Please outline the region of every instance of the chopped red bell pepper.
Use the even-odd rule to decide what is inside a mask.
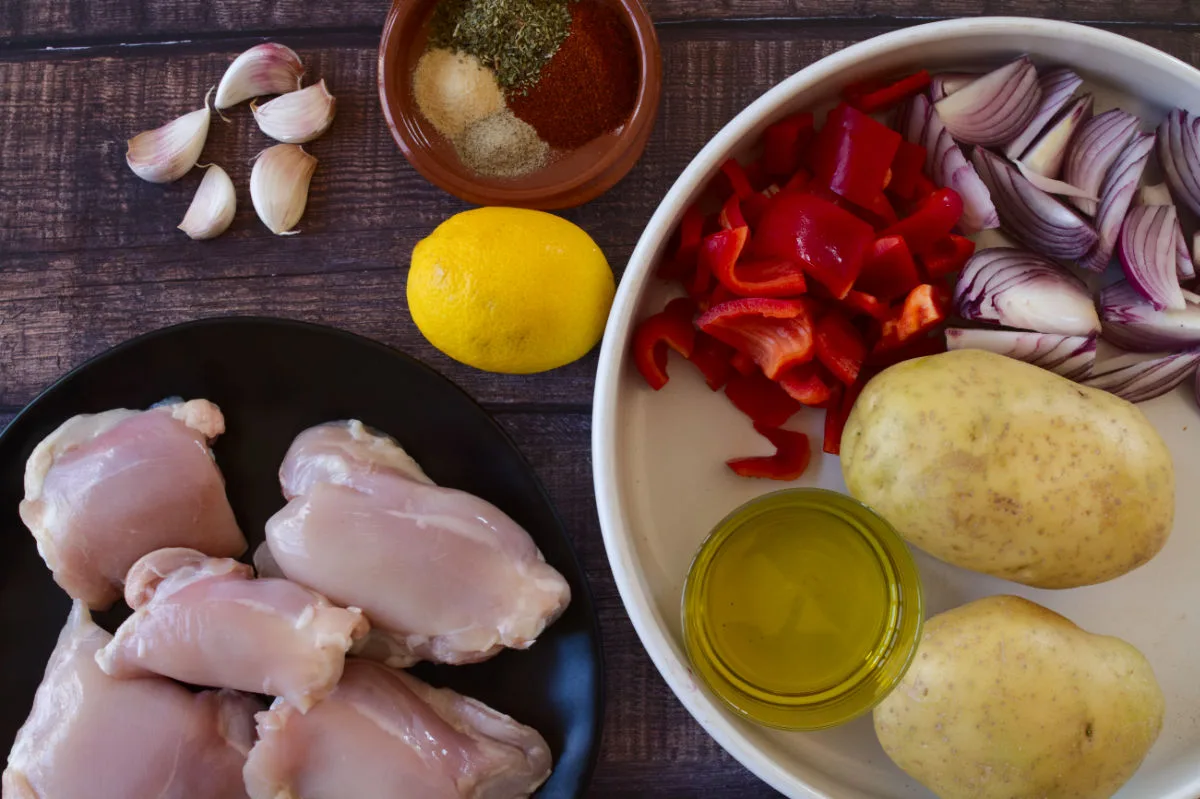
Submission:
[[[855,283],[856,289],[876,297],[885,304],[897,298],[904,296],[921,283],[920,275],[910,250],[904,239],[899,236],[889,235],[875,240],[864,260],[861,271]]]
[[[756,370],[748,375],[734,374],[729,380],[724,392],[734,406],[747,415],[755,423],[770,427],[778,427],[782,425],[801,408],[801,404],[791,397],[779,384],[767,378]]]
[[[724,230],[729,230],[735,228],[746,228],[746,221],[742,212],[741,201],[736,194],[731,194],[724,203],[718,217],[719,226]]]
[[[846,423],[855,403],[868,382],[879,372],[875,369],[865,368],[854,383],[838,390],[839,395],[826,412],[824,431],[823,452],[836,455],[840,454],[843,433]]]
[[[720,390],[727,382],[732,371],[731,360],[735,350],[702,331],[697,331],[692,353],[688,360],[699,369],[710,389],[714,391]]]
[[[806,170],[802,168],[798,168],[781,188],[781,191],[786,192],[792,191],[799,192],[806,190],[811,182],[812,178],[811,174]]]
[[[931,77],[927,70],[921,70],[894,82],[883,84],[876,80],[864,81],[849,85],[843,91],[842,95],[846,102],[865,113],[873,113],[891,108],[928,87],[931,81]]]
[[[814,134],[814,116],[808,112],[801,112],[789,116],[767,127],[763,134],[763,154],[761,163],[768,173],[775,176],[783,176],[793,174],[799,166],[802,148],[806,146]]]
[[[707,235],[701,242],[698,259],[698,271],[702,270],[720,280],[718,271],[731,271],[741,255],[749,235],[749,229],[744,224],[739,226]]]
[[[816,184],[824,186],[858,206],[869,207],[883,191],[887,174],[902,139],[900,134],[843,102],[829,113],[824,126],[817,135],[809,153],[810,166]]]
[[[673,349],[687,359],[691,356],[695,343],[696,331],[690,317],[685,317],[676,305],[675,310],[665,310],[646,319],[637,327],[633,339],[633,354],[636,367],[653,389],[657,391],[667,384],[669,378],[666,370],[668,349]]]
[[[803,474],[811,460],[811,451],[807,434],[755,424],[755,430],[774,445],[777,451],[774,455],[733,459],[727,461],[727,466],[740,476],[780,480],[795,480]]]
[[[760,371],[757,365],[751,357],[745,353],[735,349],[734,353],[730,361],[730,365],[738,374],[747,375]]]
[[[912,214],[883,231],[882,236],[900,236],[905,239],[911,252],[921,254],[927,252],[939,241],[947,236],[959,221],[962,215],[963,205],[960,196],[953,189],[943,188],[935,191],[920,201]]]
[[[926,148],[907,141],[901,141],[891,166],[891,178],[887,187],[887,191],[897,197],[910,200],[914,198],[917,188],[918,177],[923,177],[927,154]]]
[[[745,168],[736,159],[730,158],[725,160],[720,167],[722,173],[728,181],[732,192],[741,199],[745,199],[755,192]]]
[[[693,323],[697,313],[697,305],[690,297],[677,297],[670,300],[664,308],[664,313],[681,318],[689,323]]]
[[[944,289],[928,284],[922,284],[910,292],[900,308],[894,310],[891,318],[883,322],[881,337],[875,348],[879,351],[885,351],[897,348],[932,330],[945,320],[949,312],[950,298]]]
[[[757,225],[769,206],[771,198],[775,194],[767,194],[767,188],[761,192],[757,192],[741,202],[741,211],[746,224],[752,227]]]
[[[737,263],[722,261],[713,263],[714,274],[724,287],[739,297],[794,297],[805,293],[807,287],[803,271],[798,265],[785,259],[770,258],[766,259],[744,261]]]
[[[830,311],[821,317],[816,326],[815,342],[817,359],[839,380],[844,384],[850,384],[855,381],[867,355],[867,347],[858,331],[848,319],[837,311]]]
[[[760,192],[764,189],[771,183],[772,177],[765,169],[759,159],[743,166],[743,168],[752,190],[756,193]]]
[[[823,407],[829,402],[838,386],[837,379],[832,375],[819,362],[812,362],[791,368],[780,377],[779,384],[790,397],[807,406],[814,407]]]
[[[677,244],[672,255],[663,261],[657,273],[660,278],[668,280],[681,278],[691,273],[694,268],[697,248],[702,238],[705,221],[704,215],[695,203],[687,207],[679,224]]]
[[[879,349],[878,345],[868,356],[867,363],[869,368],[882,369],[910,359],[943,353],[947,350],[945,336],[940,334],[920,336],[894,349]]]
[[[789,367],[813,359],[813,320],[810,307],[804,300],[751,298],[731,301],[711,308],[699,317],[696,324],[704,331],[750,356],[768,378],[775,379]]]
[[[860,215],[869,221],[878,229],[884,229],[896,223],[899,219],[896,211],[886,195],[881,191],[869,206],[858,206],[861,211]]]
[[[938,189],[938,186],[922,173],[914,181],[914,186],[912,199],[918,202],[925,199]]]
[[[800,263],[805,272],[839,298],[844,297],[854,284],[862,267],[864,257],[875,237],[871,226],[830,202],[809,194],[782,192],[773,199],[755,231],[754,250],[759,257],[781,258]]]
[[[890,310],[886,304],[873,295],[857,290],[851,290],[842,301],[843,307],[855,314],[864,314],[878,321],[884,321],[890,316]]]
[[[975,251],[975,243],[969,239],[955,234],[950,234],[936,243],[920,258],[928,280],[935,281],[948,276],[955,275],[963,268]]]

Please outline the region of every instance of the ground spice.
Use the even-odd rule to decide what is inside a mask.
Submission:
[[[492,71],[482,66],[475,56],[442,48],[435,48],[425,52],[417,64],[413,80],[414,96],[421,112],[443,135],[452,138],[460,134],[470,124],[493,114],[505,107],[505,100]]]
[[[570,30],[557,52],[541,70],[536,82],[525,95],[508,92],[508,105],[516,116],[533,126],[544,141],[556,148],[574,149],[607,132],[615,130],[627,120],[635,105],[639,81],[638,54],[631,32],[615,10],[598,0],[582,0],[572,4]]]
[[[540,139],[532,126],[518,119],[507,108],[473,124],[454,142],[460,158],[466,166],[481,175],[505,178],[518,177],[540,169],[548,162],[549,146]]]
[[[555,54],[566,37],[571,25],[571,16],[566,0],[439,0],[431,22],[431,45],[470,53],[495,71],[498,82],[504,88],[520,92],[526,89],[536,80],[541,69]]]

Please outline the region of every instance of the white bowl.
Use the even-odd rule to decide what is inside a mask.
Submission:
[[[875,739],[869,717],[822,733],[785,733],[754,725],[731,714],[690,672],[681,635],[680,604],[684,578],[693,553],[714,524],[736,505],[783,484],[733,477],[723,460],[771,450],[721,394],[710,392],[692,366],[673,358],[670,384],[657,394],[646,386],[626,356],[635,321],[661,308],[670,290],[652,275],[672,229],[725,157],[749,149],[767,124],[788,113],[827,104],[844,84],[870,76],[918,68],[948,69],[993,63],[1027,52],[1041,63],[1065,64],[1081,73],[1097,96],[1098,111],[1117,103],[1156,125],[1167,108],[1179,105],[1200,112],[1200,72],[1157,50],[1117,35],[1078,25],[1036,19],[984,18],[933,23],[890,33],[842,50],[784,80],[725,126],[688,166],[652,218],[630,260],[617,295],[600,356],[594,404],[593,445],[595,490],[606,548],[624,604],[647,651],[679,699],[718,743],[763,780],[789,796],[868,799],[931,796],[890,762]],[[1064,614],[1087,630],[1124,637],[1148,655],[1166,695],[1168,708],[1164,731],[1140,770],[1118,795],[1126,799],[1196,799],[1200,794],[1200,588],[1196,567],[1200,564],[1200,492],[1192,488],[1200,478],[1200,416],[1191,397],[1189,386],[1142,406],[1171,447],[1178,473],[1177,527],[1165,550],[1149,565],[1101,586],[1056,592],[1037,590],[957,569],[917,552],[931,615],[981,596],[1000,593],[1021,594]],[[837,457],[817,455],[801,483],[845,491]],[[821,413],[800,414],[799,427],[820,439]]]

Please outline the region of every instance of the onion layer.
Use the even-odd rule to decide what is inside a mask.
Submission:
[[[984,146],[1000,145],[1017,136],[1028,124],[1037,112],[1042,94],[1035,68],[1027,57],[1022,57],[975,80],[936,103],[936,111],[953,137],[960,142]]]
[[[1150,356],[1128,354],[1097,364],[1091,377],[1079,382],[1085,385],[1107,391],[1131,402],[1140,402],[1160,396],[1175,388],[1195,372],[1200,362],[1200,347],[1184,351]]]
[[[1188,302],[1183,310],[1159,310],[1126,281],[1121,281],[1104,289],[1100,295],[1100,316],[1103,328],[1102,336],[1107,341],[1126,350],[1138,352],[1155,352],[1200,346],[1200,306]]]
[[[949,73],[943,73],[932,76],[929,88],[929,97],[932,102],[936,102],[952,94],[980,77],[978,73],[953,72]]]
[[[1175,206],[1137,206],[1129,212],[1121,228],[1118,244],[1118,253],[1126,276],[1132,286],[1158,309],[1184,310],[1185,302],[1176,274],[1176,232],[1178,224]]]
[[[1159,127],[1159,158],[1168,183],[1176,197],[1195,213],[1200,215],[1200,118],[1182,109],[1175,109],[1169,113]]]
[[[1107,268],[1115,249],[1132,200],[1154,144],[1154,135],[1148,133],[1135,135],[1122,150],[1105,177],[1095,221],[1098,240],[1096,245],[1080,262],[1080,266],[1088,270],[1100,272]]]
[[[1014,161],[1020,158],[1047,125],[1069,101],[1074,92],[1082,85],[1082,79],[1070,69],[1060,68],[1046,71],[1038,78],[1042,94],[1037,112],[1022,132],[1005,146],[1004,154]]]
[[[1022,249],[999,247],[978,251],[968,260],[957,281],[954,298],[957,313],[964,319],[991,323],[1044,333],[1072,336],[1091,336],[1100,331],[1101,327],[1090,293],[1082,281],[1052,261]]]
[[[1031,171],[1049,178],[1056,178],[1060,173],[1068,145],[1081,123],[1092,117],[1093,99],[1091,94],[1085,94],[1077,99],[1041,134],[1020,159],[1020,163]]]
[[[1085,191],[1094,196],[1098,196],[1109,168],[1138,129],[1139,123],[1138,118],[1120,109],[1113,109],[1093,117],[1081,124],[1077,134],[1069,146],[1063,168],[1062,177],[1064,181]],[[1097,202],[1084,198],[1074,198],[1072,203],[1087,215],[1094,215],[1097,211]]]
[[[1072,336],[1015,331],[948,328],[946,332],[947,349],[982,349],[1029,363],[1073,380],[1083,379],[1091,374],[1096,358],[1096,336]]]

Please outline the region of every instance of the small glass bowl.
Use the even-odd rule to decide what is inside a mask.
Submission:
[[[908,669],[917,647],[923,623],[922,591],[918,572],[909,550],[891,525],[875,512],[847,495],[822,489],[806,488],[779,491],[754,499],[733,511],[715,527],[698,551],[689,570],[683,596],[683,624],[685,643],[693,668],[720,699],[741,716],[770,727],[799,731],[818,730],[842,724],[869,712],[892,691]],[[851,536],[859,536],[877,564],[879,579],[885,582],[888,607],[882,628],[858,667],[825,685],[801,692],[781,693],[744,679],[718,651],[707,620],[706,603],[707,581],[717,553],[752,522],[779,521],[787,516],[812,518],[813,513],[827,514]]]

